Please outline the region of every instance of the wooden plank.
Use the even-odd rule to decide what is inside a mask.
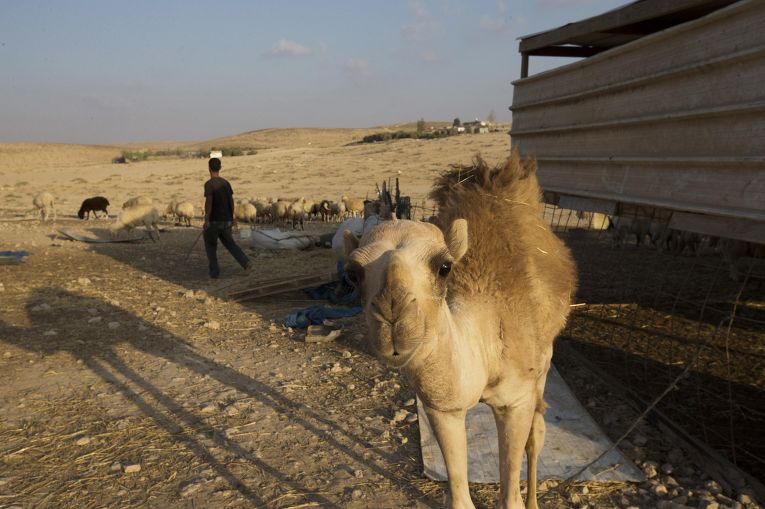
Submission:
[[[606,126],[589,129],[574,129],[563,132],[541,132],[534,134],[512,134],[512,143],[519,147],[522,155],[548,157],[755,157],[762,156],[762,142],[765,138],[765,115],[761,112],[692,119],[651,122],[620,126]]]
[[[233,292],[228,295],[231,300],[240,301],[252,300],[268,296],[275,295],[331,282],[339,277],[335,274],[317,274],[301,276],[294,278],[266,283],[254,288]]]
[[[553,365],[548,373],[545,395],[548,406],[545,416],[547,430],[545,443],[538,464],[538,479],[565,479],[593,460],[611,446],[611,442],[578,401]],[[487,405],[480,403],[469,411],[466,420],[466,430],[468,438],[468,477],[470,482],[485,483],[499,483],[498,439],[493,414]],[[616,448],[581,475],[581,479],[604,481],[612,480],[625,481],[640,481],[644,477],[638,468]],[[428,478],[444,482],[447,478],[445,463],[421,403],[418,398],[418,410],[424,471]],[[526,478],[525,456],[521,471],[522,480]]]
[[[142,240],[146,237],[143,232],[136,230],[135,233],[129,233],[127,238],[118,236],[112,237],[108,230],[104,229],[100,232],[94,231],[92,230],[88,232],[89,234],[75,232],[69,229],[62,228],[57,231],[65,237],[70,240],[78,241],[88,243],[115,243],[134,242]],[[105,237],[99,236],[100,233],[106,235]],[[141,236],[137,236],[138,232]]]
[[[610,200],[605,200],[567,195],[561,195],[557,204],[560,208],[582,211],[597,212],[612,215],[616,213],[617,202]]]
[[[574,101],[562,101],[557,100],[538,102],[536,107],[514,111],[512,134],[540,128],[555,128],[573,125],[578,128],[606,122],[612,125],[617,122],[622,124],[669,115],[677,118],[683,115],[697,115],[704,110],[728,111],[735,113],[747,104],[755,104],[765,100],[765,89],[762,85],[765,80],[765,43],[759,50],[757,55],[744,61],[727,61],[710,69],[700,64],[695,70],[676,75],[664,80],[646,81],[635,87],[619,85],[608,87],[597,94],[589,94]]]
[[[760,46],[765,42],[765,33],[760,29],[765,23],[765,3],[744,0],[730,7],[716,12],[704,18],[660,32],[595,56],[514,82],[514,104],[521,104],[559,97],[617,84],[688,65],[700,64]]]
[[[567,57],[576,57],[583,58],[595,55],[604,50],[603,48],[582,47],[562,46],[551,46],[534,50],[530,50],[527,54],[533,56],[544,56]]]
[[[558,134],[566,132],[605,129],[622,128],[649,124],[653,125],[661,122],[684,121],[694,121],[725,116],[738,116],[748,114],[765,112],[765,100],[746,103],[688,110],[677,110],[666,113],[588,123],[578,122],[571,122],[569,118],[565,124],[550,127],[538,128],[516,128],[517,122],[513,122],[513,129],[509,132],[512,137],[518,137],[528,135],[551,134]]]
[[[619,32],[619,28],[647,21],[691,9],[705,8],[712,10],[735,2],[737,0],[643,0],[575,23],[570,23],[559,28],[529,36],[522,36],[518,51],[530,51],[552,45],[566,44],[582,36],[596,32]]]
[[[674,212],[668,226],[673,229],[693,232],[705,235],[728,238],[756,243],[765,244],[765,221],[755,221],[681,212]]]
[[[626,89],[653,84],[669,79],[698,72],[714,72],[717,67],[749,62],[754,59],[761,57],[765,54],[765,46],[761,45],[710,58],[700,61],[668,68],[655,72],[638,75],[630,79],[620,79],[608,84],[584,89],[577,92],[545,98],[536,101],[522,102],[515,101],[509,109],[514,112],[535,107],[558,105],[562,103],[578,101],[607,93],[616,93]]]

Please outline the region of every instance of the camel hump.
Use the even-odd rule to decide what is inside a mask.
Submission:
[[[490,197],[524,203],[535,208],[540,208],[540,191],[536,177],[536,161],[532,159],[521,159],[517,150],[513,150],[510,155],[504,162],[493,167],[488,164],[480,155],[476,155],[470,165],[454,165],[437,179],[429,195],[438,205],[440,209],[456,207],[470,207],[485,197]]]
[[[550,323],[554,329],[562,326],[563,321],[548,319],[548,315],[564,319],[568,312],[569,301],[576,287],[575,267],[569,251],[563,243],[550,229],[544,220],[541,193],[536,176],[536,161],[529,159],[522,160],[516,150],[507,160],[491,168],[482,158],[476,157],[471,166],[455,166],[437,180],[430,196],[438,205],[437,225],[445,232],[455,220],[465,219],[468,227],[467,250],[464,259],[453,268],[450,286],[451,295],[507,295],[507,301],[516,302],[518,294],[527,299],[526,306],[538,310],[540,322]]]

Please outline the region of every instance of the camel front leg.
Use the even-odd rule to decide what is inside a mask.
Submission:
[[[498,509],[520,509],[524,507],[520,491],[520,475],[523,459],[524,450],[530,434],[535,413],[535,406],[533,400],[512,406],[492,407],[497,427],[499,443],[500,477],[501,487]],[[530,509],[537,507],[535,499],[532,505],[526,506]]]
[[[469,494],[467,459],[467,442],[465,426],[466,410],[461,410],[450,412],[443,412],[425,407],[425,411],[435,434],[446,464],[449,490],[447,507],[451,509],[475,509]]]

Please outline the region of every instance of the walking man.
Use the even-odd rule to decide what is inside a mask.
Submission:
[[[218,239],[243,268],[248,272],[252,266],[252,262],[235,242],[232,236],[232,231],[234,207],[233,191],[229,182],[220,176],[221,162],[219,158],[210,158],[208,163],[210,178],[204,185],[205,206],[204,227],[203,234],[206,252],[209,264],[209,277],[218,279],[220,272],[217,257],[217,243]]]

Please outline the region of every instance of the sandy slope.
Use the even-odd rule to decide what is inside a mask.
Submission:
[[[364,197],[373,195],[376,183],[399,175],[403,193],[411,196],[416,204],[424,197],[434,176],[453,163],[466,163],[478,152],[491,161],[501,160],[509,152],[509,139],[505,131],[480,135],[468,135],[436,140],[402,140],[373,144],[351,145],[364,135],[384,129],[398,130],[397,125],[385,128],[363,129],[276,129],[257,131],[197,144],[201,146],[221,145],[249,147],[262,147],[256,155],[225,158],[222,175],[230,180],[238,197],[281,196],[336,200],[343,195]],[[112,158],[120,154],[121,147],[39,144],[0,144],[0,214],[15,215],[29,209],[32,197],[37,191],[50,190],[57,198],[61,214],[74,214],[83,198],[95,195],[105,195],[113,205],[123,203],[128,197],[144,194],[164,204],[175,194],[200,204],[202,184],[208,177],[205,160],[169,158],[122,165],[111,163]]]

